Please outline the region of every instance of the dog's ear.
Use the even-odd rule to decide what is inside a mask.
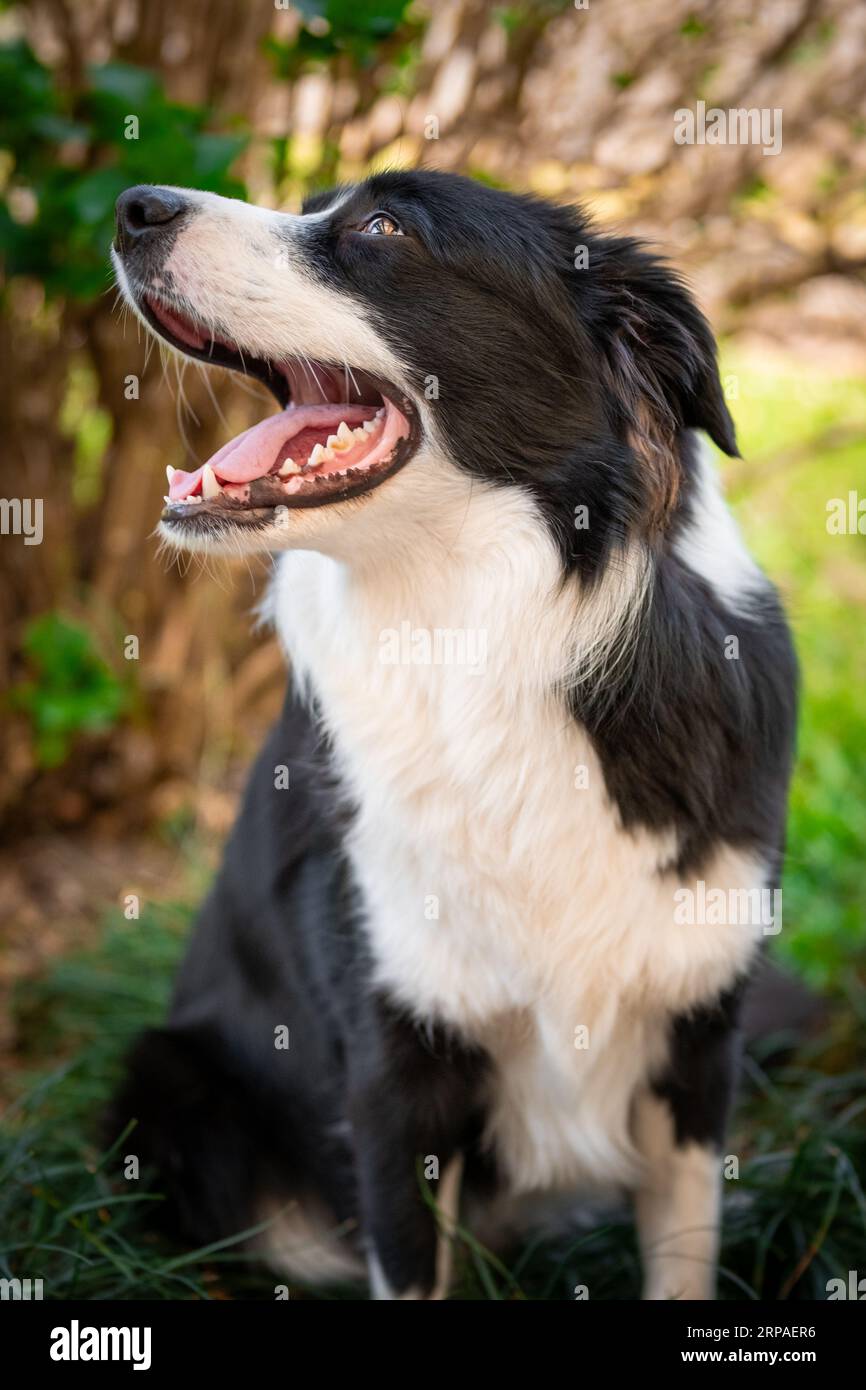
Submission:
[[[603,320],[598,340],[602,353],[604,371],[628,439],[647,469],[655,518],[667,515],[677,500],[681,472],[676,436],[685,428],[702,428],[727,455],[738,455],[734,426],[726,404],[718,370],[715,340],[707,322],[678,275],[634,241],[627,238],[605,238],[598,247],[593,278],[593,313]]]

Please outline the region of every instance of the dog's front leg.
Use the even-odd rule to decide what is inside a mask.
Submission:
[[[646,1167],[634,1201],[644,1272],[644,1300],[713,1299],[718,1243],[721,1160],[715,1146],[692,1141],[681,1146],[676,1143],[673,1120],[668,1103],[648,1092],[636,1102],[635,1136]]]
[[[475,1111],[481,1066],[478,1055],[436,1035],[422,1037],[410,1022],[394,1015],[384,1006],[378,1007],[374,1033],[351,1060],[349,1107],[353,1136],[360,1222],[367,1249],[371,1296],[375,1299],[443,1299],[448,1295],[453,1230],[457,1220],[462,1166],[461,1146]]]
[[[654,1088],[645,1090],[636,1099],[633,1129],[635,1142],[644,1162],[644,1174],[634,1202],[644,1269],[644,1300],[705,1300],[714,1298],[719,1240],[723,1141],[740,1059],[736,1026],[740,999],[734,992],[714,1006],[679,1021],[673,1032],[670,1059],[665,1075]]]

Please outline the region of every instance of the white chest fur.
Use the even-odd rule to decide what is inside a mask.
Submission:
[[[628,1125],[634,1091],[663,1058],[666,1019],[728,984],[755,948],[753,931],[678,923],[674,909],[673,838],[623,831],[589,740],[553,691],[570,651],[601,661],[643,579],[635,556],[587,603],[574,588],[561,591],[558,561],[543,525],[520,494],[474,497],[448,550],[428,537],[429,554],[383,555],[379,565],[353,566],[314,552],[291,552],[281,560],[272,598],[278,628],[297,672],[310,680],[333,738],[340,770],[359,809],[349,848],[380,983],[420,1020],[444,1019],[487,1048],[494,1062],[489,1135],[517,1191],[562,1186],[602,1174],[608,1182],[629,1181],[635,1170]],[[761,882],[759,865],[731,851],[706,873],[707,883],[751,888]]]

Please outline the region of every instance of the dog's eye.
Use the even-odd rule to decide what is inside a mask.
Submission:
[[[383,212],[376,212],[358,229],[363,233],[371,235],[396,236],[404,235],[402,230],[393,218]]]

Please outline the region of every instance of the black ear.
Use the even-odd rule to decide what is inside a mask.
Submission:
[[[730,457],[738,454],[733,422],[726,405],[718,370],[716,345],[708,324],[680,277],[631,238],[603,238],[590,258],[589,275],[592,282],[592,312],[607,379],[628,438],[649,468],[660,508],[666,511],[675,499],[679,481],[678,434],[685,428],[701,428]]]

